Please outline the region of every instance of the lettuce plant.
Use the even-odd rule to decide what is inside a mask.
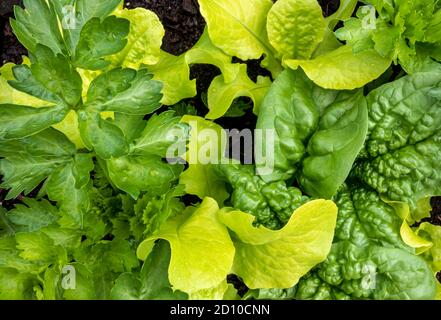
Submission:
[[[0,68],[0,186],[16,205],[0,205],[0,299],[440,299],[441,287],[434,276],[441,271],[441,227],[422,221],[430,216],[429,197],[441,195],[440,153],[441,139],[441,70],[436,50],[439,45],[439,5],[437,1],[368,1],[355,13],[358,1],[343,0],[334,15],[324,18],[317,0],[199,0],[200,10],[208,25],[196,45],[178,57],[161,50],[164,28],[155,13],[142,9],[124,9],[121,0],[24,0],[24,8],[16,7],[11,28],[29,53],[21,65],[6,64]],[[252,100],[257,118],[256,129],[274,133],[254,142],[254,163],[245,165],[225,155],[228,147],[224,128],[211,120],[228,115],[247,116],[247,111],[226,113],[235,100],[246,95]],[[196,80],[190,78],[190,65],[212,64],[221,70],[206,93],[209,112],[203,119],[196,108],[183,99],[196,96]],[[251,80],[245,63],[233,62],[233,56],[245,61],[257,58],[272,75]],[[228,276],[235,275],[249,290],[241,297]],[[376,14],[376,29],[365,28],[367,8]],[[402,66],[401,73],[385,72],[394,61]],[[209,163],[198,157],[202,148]],[[266,171],[270,159],[274,170]],[[336,31],[339,21],[344,21],[343,27]],[[208,137],[199,133],[210,129]],[[273,159],[259,156],[262,151]]]

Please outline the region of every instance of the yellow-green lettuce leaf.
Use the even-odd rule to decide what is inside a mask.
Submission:
[[[201,199],[208,197],[212,197],[221,205],[229,196],[223,179],[219,177],[210,163],[206,164],[200,162],[199,152],[207,151],[206,155],[213,160],[221,160],[226,147],[226,134],[222,127],[211,121],[195,116],[185,115],[181,121],[190,125],[191,129],[188,150],[185,156],[185,160],[189,163],[188,169],[180,175],[180,184],[185,185],[185,191],[190,194],[196,195]],[[207,129],[213,133],[213,136],[205,135],[203,131]]]
[[[302,206],[295,211],[285,227],[277,231],[268,229],[262,226],[255,228],[253,224],[255,217],[246,213],[225,208],[219,212],[219,218],[234,234],[233,239],[236,250],[233,268],[233,273],[241,277],[247,286],[252,289],[263,288],[289,288],[298,283],[299,279],[319,263],[325,260],[331,248],[337,216],[337,207],[332,201],[322,200],[314,200]]]
[[[178,56],[173,55],[161,50],[160,55],[160,59],[158,63],[153,65],[148,65],[148,70],[154,74],[153,79],[163,82],[163,91],[162,89],[163,98],[161,102],[166,105],[173,105],[186,98],[194,97],[196,94],[196,79],[190,80],[190,67],[186,61],[185,54]]]
[[[269,44],[266,32],[266,23],[267,15],[273,4],[271,0],[199,0],[200,10],[207,24],[210,37],[214,44],[231,56],[236,56],[243,60],[258,59],[265,53],[269,54],[273,51]]]
[[[215,200],[211,198],[205,198],[198,208],[189,208],[182,214],[168,221],[155,236],[148,238],[141,243],[137,251],[138,258],[145,260],[149,255],[155,240],[160,239],[168,240],[171,247],[171,258],[169,268],[169,280],[174,290],[179,290],[191,294],[195,294],[199,291],[218,287],[221,282],[225,280],[232,267],[235,250],[227,229],[218,219],[217,215],[219,208]]]
[[[370,50],[354,53],[351,46],[346,45],[328,53],[311,60],[300,60],[288,59],[284,61],[284,65],[292,69],[296,69],[300,66],[304,70],[308,77],[318,85],[326,89],[345,90],[351,90],[362,87],[368,83],[376,79],[388,69],[391,64],[391,59],[381,57],[376,51]]]
[[[316,0],[279,0],[273,6],[268,14],[267,26],[268,36],[270,43],[278,52],[283,57],[298,59],[309,59],[312,54],[324,37],[326,26],[321,7]]]
[[[232,56],[228,55],[213,44],[208,34],[207,28],[205,28],[203,34],[194,47],[185,53],[186,62],[190,65],[193,64],[210,64],[215,66],[220,69],[226,83],[234,81],[239,71],[240,64],[236,63],[232,63]]]
[[[136,69],[139,69],[142,64],[151,65],[158,63],[161,55],[160,50],[165,32],[164,28],[158,17],[154,12],[141,8],[137,8],[133,9],[125,9],[117,11],[115,15],[130,21],[130,30],[126,47],[118,53],[110,57],[110,62],[115,66],[119,66]]]
[[[256,83],[248,78],[246,65],[241,64],[235,79],[231,82],[227,83],[222,75],[216,77],[211,84],[208,91],[208,104],[210,111],[205,117],[209,119],[217,119],[225,115],[235,99],[241,97],[247,97],[251,98],[254,104],[254,111],[257,115],[260,106],[268,91],[272,83],[269,78],[259,76]]]

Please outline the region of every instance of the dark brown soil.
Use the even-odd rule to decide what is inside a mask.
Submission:
[[[430,221],[432,224],[441,226],[441,197],[434,197],[433,199],[432,197],[431,204],[433,209],[431,215],[431,219]]]
[[[146,0],[127,0],[125,6],[129,8],[142,7],[154,11],[159,17],[165,28],[166,32],[163,43],[163,50],[175,55],[178,55],[190,49],[198,40],[202,34],[205,26],[205,22],[199,11],[199,6],[196,0]]]
[[[19,63],[23,62],[21,56],[27,54],[26,50],[18,41],[15,36],[12,32],[12,29],[9,23],[9,18],[12,17],[13,5],[18,5],[22,2],[19,0],[1,0],[0,5],[0,61],[2,65],[8,62]]]

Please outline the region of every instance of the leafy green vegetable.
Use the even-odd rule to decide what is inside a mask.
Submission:
[[[256,149],[257,171],[265,181],[269,182],[288,179],[295,175],[308,194],[318,197],[331,198],[347,177],[354,161],[364,142],[367,131],[367,117],[366,102],[361,92],[343,92],[329,91],[316,86],[300,71],[292,71],[286,70],[277,78],[265,99],[260,111],[256,128],[263,130],[272,130],[272,136],[263,135],[261,155]],[[265,150],[274,146],[274,154]],[[271,171],[272,161],[274,159],[274,170]],[[272,159],[264,159],[268,153]]]
[[[113,16],[105,18],[101,23],[99,18],[93,18],[86,23],[82,29],[75,53],[75,57],[73,63],[76,66],[84,69],[97,70],[102,69],[110,65],[110,62],[104,60],[103,58],[121,51],[127,44],[126,38],[129,32],[129,21],[124,19],[120,19]]]
[[[270,230],[263,227],[256,228],[252,226],[254,218],[252,215],[238,211],[224,210],[219,213],[220,220],[235,233],[233,237],[236,253],[233,268],[233,272],[241,277],[249,288],[286,288],[291,287],[299,281],[300,277],[307,273],[311,268],[325,259],[331,247],[337,213],[337,208],[332,201],[316,200],[308,203],[295,210],[285,227],[277,231]],[[280,268],[280,264],[290,266],[290,268]]]
[[[268,14],[267,27],[269,40],[271,44],[282,57],[297,59],[309,59],[323,38],[326,26],[320,5],[314,0],[280,0],[273,5]]]
[[[176,56],[161,50],[165,30],[155,12],[139,8],[126,10],[122,0],[24,0],[11,21],[13,32],[29,52],[20,65],[8,63],[0,67],[0,299],[59,300],[142,299],[441,299],[441,285],[435,280],[441,269],[440,227],[428,223],[431,196],[441,195],[441,101],[441,31],[441,4],[436,0],[365,0],[342,0],[334,13],[325,18],[317,0],[199,0],[199,8],[208,25],[193,48]],[[189,70],[195,64],[210,64],[220,71],[205,92],[198,92]],[[252,138],[253,163],[240,164],[238,147],[227,128],[247,128],[239,137]],[[257,116],[255,136],[247,136],[253,128]]]
[[[214,198],[220,205],[229,197],[226,189],[225,182],[216,172],[212,164],[223,159],[226,146],[226,142],[225,133],[222,127],[208,120],[195,116],[191,116],[187,115],[182,118],[182,122],[186,123],[191,127],[189,144],[188,145],[188,151],[184,158],[189,164],[188,169],[183,172],[180,177],[180,184],[185,185],[185,191],[190,194],[196,195],[201,199],[208,197]],[[214,133],[215,135],[203,134],[204,130],[213,130],[207,133]],[[201,155],[212,161],[202,161]]]
[[[201,290],[215,287],[225,279],[232,266],[234,254],[234,247],[228,234],[227,228],[217,220],[218,205],[212,198],[206,198],[198,208],[190,208],[182,215],[170,220],[160,229],[159,233],[145,240],[139,247],[137,252],[140,259],[145,260],[151,252],[154,242],[157,238],[167,240],[171,247],[171,257],[169,269],[169,276],[170,282],[174,289],[189,293],[194,293]]]
[[[161,241],[156,244],[151,253],[145,262],[140,272],[139,276],[129,273],[122,274],[116,281],[115,285],[112,289],[111,294],[112,299],[125,300],[149,300],[153,299],[160,300],[168,300],[175,299],[184,300],[187,296],[185,293],[177,291],[173,291],[168,280],[168,268],[170,261],[170,247],[166,241]]]
[[[255,175],[253,166],[243,166],[235,164],[221,165],[216,166],[217,173],[222,177],[234,188],[231,197],[231,202],[235,208],[254,215],[257,223],[271,229],[276,229],[281,227],[287,223],[295,210],[303,204],[308,201],[308,197],[303,196],[301,191],[294,187],[287,187],[285,182],[281,181],[266,183],[259,177]]]
[[[370,49],[375,49],[381,56],[392,59],[401,64],[406,71],[413,73],[420,70],[420,66],[419,62],[422,60],[430,61],[431,56],[436,59],[438,57],[430,53],[430,49],[432,45],[439,46],[441,39],[436,29],[441,17],[441,10],[437,5],[437,1],[432,0],[416,1],[404,0],[391,2],[382,0],[380,1],[363,1],[376,7],[366,6],[360,8],[357,13],[357,17],[354,17],[347,20],[343,28],[339,29],[336,33],[340,40],[344,40],[353,45],[354,51]],[[375,9],[379,15],[377,19],[375,15]],[[373,26],[366,26],[368,21]],[[374,10],[374,14],[372,18],[372,10]]]
[[[112,65],[121,65],[124,67],[133,68],[137,69],[143,65],[153,65],[159,62],[160,52],[160,48],[162,43],[162,39],[165,33],[164,29],[158,17],[153,12],[140,8],[130,9],[126,9],[117,11],[116,15],[121,18],[127,19],[130,23],[130,29],[127,46],[121,51],[115,55],[110,57]]]
[[[412,211],[416,210],[418,201],[429,196],[441,194],[439,169],[441,115],[439,89],[441,72],[431,72],[429,73],[418,73],[386,84],[371,92],[367,98],[369,113],[369,132],[365,147],[365,151],[355,167],[354,174],[387,198],[391,200],[404,201],[410,204]]]
[[[351,47],[346,45],[328,53],[311,60],[286,60],[285,63],[290,69],[296,69],[300,65],[308,77],[321,87],[329,89],[344,90],[350,90],[362,87],[366,84],[376,79],[384,73],[390,65],[390,60],[382,57],[372,50],[366,50],[361,52],[353,53]]]
[[[268,42],[265,28],[266,24],[266,17],[272,5],[271,1],[267,0],[240,0],[236,1],[228,0],[199,0],[202,14],[207,22],[209,35],[215,45],[231,56],[236,56],[243,60],[254,59],[258,59],[265,53],[270,53],[273,51],[265,44]],[[234,30],[234,32],[225,33],[224,30]]]
[[[324,263],[320,265],[308,276],[300,281],[296,297],[300,299],[346,299],[351,298],[358,299],[362,298],[379,299],[433,299],[435,294],[435,279],[427,263],[420,257],[415,255],[412,248],[405,245],[400,236],[400,229],[401,221],[393,208],[380,200],[376,192],[362,188],[350,188],[344,187],[336,197],[336,202],[339,208],[335,237],[331,252]]]

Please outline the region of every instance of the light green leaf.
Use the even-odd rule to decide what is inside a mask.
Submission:
[[[326,26],[321,7],[316,0],[279,0],[273,6],[268,14],[267,27],[269,40],[271,44],[278,52],[282,57],[297,59],[309,59],[319,43],[323,40],[325,32]]]
[[[266,31],[266,21],[267,15],[272,6],[272,1],[268,0],[199,0],[200,10],[207,23],[209,35],[214,44],[230,56],[235,56],[243,60],[255,59],[259,59],[264,53],[268,55],[272,53],[272,49],[268,41]]]
[[[219,208],[215,200],[206,197],[198,208],[190,208],[183,214],[167,222],[156,236],[146,239],[138,248],[138,257],[142,260],[146,259],[151,250],[153,242],[158,238],[167,240],[171,247],[171,257],[169,269],[169,279],[173,289],[182,291],[191,294],[205,289],[209,289],[217,286],[225,279],[231,268],[234,256],[234,248],[227,230],[217,219],[217,215]]]
[[[215,66],[219,68],[226,83],[233,82],[237,76],[239,72],[240,64],[236,63],[232,63],[232,57],[226,54],[221,50],[214,45],[210,39],[207,28],[205,28],[203,34],[194,47],[185,53],[185,57],[186,61],[189,65],[194,64],[210,64]]]
[[[126,38],[129,32],[130,25],[128,20],[111,16],[106,18],[102,21],[98,18],[93,18],[86,23],[82,29],[73,60],[73,65],[80,68],[94,70],[102,69],[108,66],[110,62],[103,59],[105,57],[117,53],[123,49],[127,44]]]
[[[66,117],[68,111],[64,106],[60,106],[36,108],[25,106],[5,104],[0,104],[0,139],[7,139],[5,140],[23,138],[37,133],[50,127],[50,126],[60,122]]]
[[[189,300],[223,300],[226,293],[229,288],[229,286],[227,283],[226,279],[225,279],[218,285],[212,288],[206,289],[201,290],[196,292],[189,295]]]
[[[219,212],[219,218],[234,234],[234,242],[236,253],[232,271],[243,279],[246,285],[251,289],[264,288],[289,288],[295,285],[299,280],[303,276],[315,266],[326,259],[331,247],[337,216],[337,207],[332,201],[320,200],[315,200],[304,205],[295,211],[287,224],[282,230],[273,231],[261,226],[257,228],[253,227],[254,216],[240,211],[231,211],[231,209],[224,209]]]
[[[320,43],[313,56],[316,57],[327,53],[336,49],[342,45],[337,39],[334,30],[340,21],[345,21],[351,17],[358,3],[358,0],[341,0],[340,5],[336,12],[329,16],[325,18],[326,25],[327,25],[324,37],[322,42]]]
[[[234,80],[230,83],[226,83],[222,75],[215,78],[211,84],[208,91],[208,104],[210,111],[205,117],[209,119],[216,119],[225,115],[235,99],[244,96],[250,97],[254,103],[254,112],[258,113],[259,108],[264,98],[272,83],[270,79],[266,77],[261,77],[259,76],[256,83],[249,79],[246,70],[246,65],[240,65],[239,71]]]
[[[416,231],[417,235],[426,239],[433,244],[429,251],[423,254],[423,256],[430,264],[434,273],[441,272],[441,226],[436,226],[426,222],[420,225]]]
[[[28,300],[35,299],[34,293],[32,287],[38,283],[36,278],[30,274],[20,272],[12,269],[4,268],[0,268],[0,300]]]
[[[39,232],[34,232],[32,233],[19,233],[16,235],[17,247],[21,251],[20,256],[25,259],[29,261],[48,263],[52,262],[56,257],[60,248],[54,246],[53,242],[48,236],[43,233]]]
[[[190,139],[188,146],[188,151],[184,159],[189,163],[189,167],[180,177],[180,184],[185,185],[186,192],[190,194],[196,195],[201,199],[207,197],[211,197],[221,204],[229,197],[224,181],[215,171],[211,163],[201,163],[200,154],[202,148],[211,150],[215,154],[202,154],[213,160],[221,160],[224,154],[226,146],[226,134],[222,127],[208,120],[195,116],[184,116],[181,121],[191,126]],[[212,136],[203,133],[204,131],[208,133],[214,133]]]
[[[176,187],[172,188],[164,194],[159,196],[153,196],[147,193],[135,203],[135,211],[138,216],[138,219],[142,220],[145,229],[142,233],[146,236],[150,236],[156,234],[167,220],[180,214],[184,211],[185,207],[184,203],[180,201],[180,197],[185,196],[184,186],[180,185]]]
[[[109,61],[115,66],[121,66],[127,68],[139,69],[143,65],[153,65],[159,62],[160,56],[160,48],[162,44],[162,38],[164,37],[165,31],[158,17],[154,12],[141,8],[136,8],[134,9],[129,9],[119,10],[115,12],[116,16],[130,21],[130,29],[127,46],[119,53],[110,57]]]
[[[327,89],[344,90],[350,90],[361,87],[374,80],[384,73],[391,64],[391,60],[382,57],[373,50],[362,51],[358,53],[354,53],[352,47],[345,45],[327,54],[318,57],[312,60],[285,60],[283,64],[292,69],[297,69],[300,65],[310,79],[320,86]]]
[[[163,97],[161,101],[163,104],[171,106],[186,98],[190,98],[196,96],[196,79],[190,80],[190,67],[186,61],[185,54],[180,56],[175,56],[161,50],[160,59],[157,64],[148,66],[148,70],[154,74],[153,79],[163,83],[163,89],[162,91]]]

